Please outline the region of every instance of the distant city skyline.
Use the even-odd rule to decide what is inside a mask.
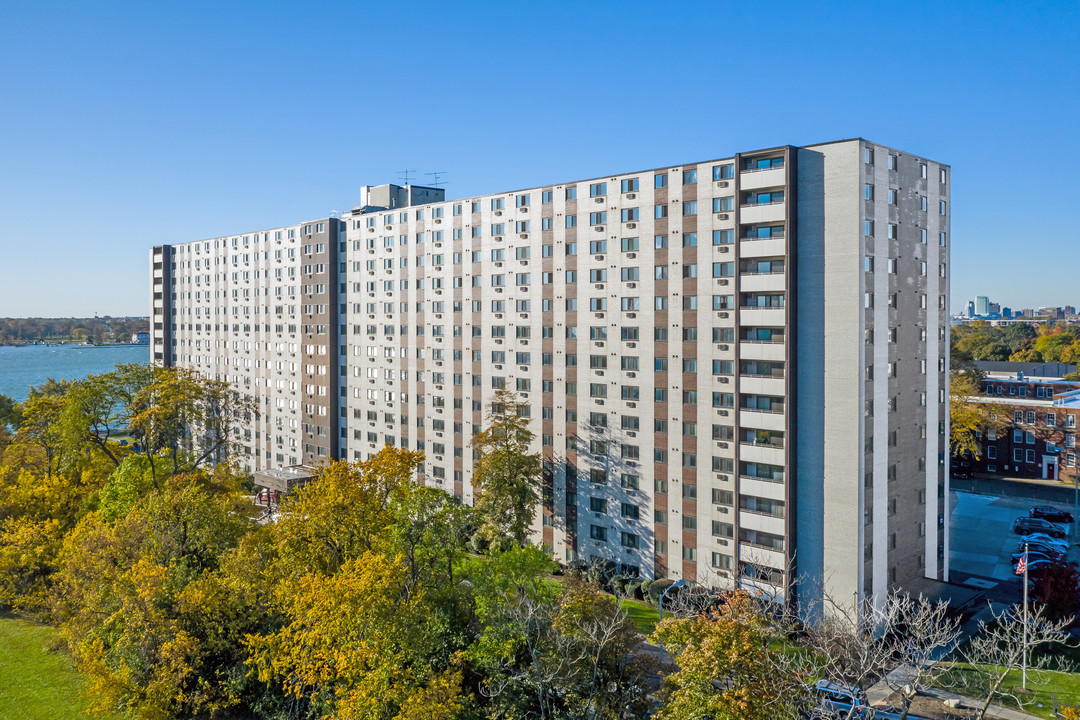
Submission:
[[[416,3],[405,15],[397,6],[322,2],[291,6],[195,3],[176,4],[8,3],[0,30],[0,65],[7,69],[0,90],[0,125],[9,139],[0,184],[0,239],[6,281],[0,285],[0,316],[146,315],[148,311],[146,245],[204,240],[226,232],[301,222],[354,206],[362,185],[397,182],[406,167],[425,183],[429,172],[442,170],[448,199],[581,179],[599,170],[612,174],[724,154],[729,147],[767,147],[787,142],[803,145],[841,137],[865,137],[948,163],[953,167],[952,312],[961,312],[976,293],[1004,297],[1018,307],[1074,304],[1075,270],[1060,258],[1075,258],[1077,218],[1075,167],[1080,156],[1075,127],[1080,95],[1060,90],[1080,83],[1073,42],[1046,42],[1047,37],[1076,37],[1080,16],[1078,4],[937,3],[912,6],[773,3],[768,14],[753,6],[695,2],[673,7],[641,2],[563,6]],[[1006,202],[1004,187],[1013,178],[1038,178],[1038,212],[1019,214],[1020,202]],[[1053,156],[1016,146],[1037,139]],[[321,41],[346,27],[358,29],[354,36]],[[747,51],[768,38],[768,52]]]

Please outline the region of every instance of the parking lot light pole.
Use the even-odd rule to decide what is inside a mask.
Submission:
[[[667,588],[661,593],[659,601],[659,619],[663,621],[663,602],[664,598],[669,591],[675,588],[686,585],[685,579],[680,579]]]

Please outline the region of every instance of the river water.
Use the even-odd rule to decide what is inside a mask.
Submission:
[[[17,347],[0,346],[0,393],[11,397],[20,402],[25,401],[30,387],[42,384],[48,378],[72,380],[82,378],[89,374],[99,374],[113,370],[117,363],[144,363],[150,361],[150,348],[146,345],[130,345],[97,347],[73,345],[63,346],[48,346],[37,345]]]

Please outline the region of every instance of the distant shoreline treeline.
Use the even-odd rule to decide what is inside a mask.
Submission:
[[[24,345],[38,343],[85,343],[89,341],[95,345],[124,344],[130,343],[135,333],[149,331],[149,317],[99,318],[0,318],[0,345]]]

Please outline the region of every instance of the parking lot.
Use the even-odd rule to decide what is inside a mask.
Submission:
[[[953,491],[950,495],[950,513],[951,531],[950,566],[952,571],[999,580],[1009,580],[1014,578],[1011,555],[1016,553],[1020,536],[1012,530],[1013,521],[1020,516],[1025,516],[1033,505],[1051,506],[1071,512],[1072,506],[1020,497],[1001,497]],[[1061,525],[1069,534],[1066,539],[1071,545],[1066,556],[1067,560],[1080,561],[1080,550],[1074,544],[1076,535],[1072,527]]]

